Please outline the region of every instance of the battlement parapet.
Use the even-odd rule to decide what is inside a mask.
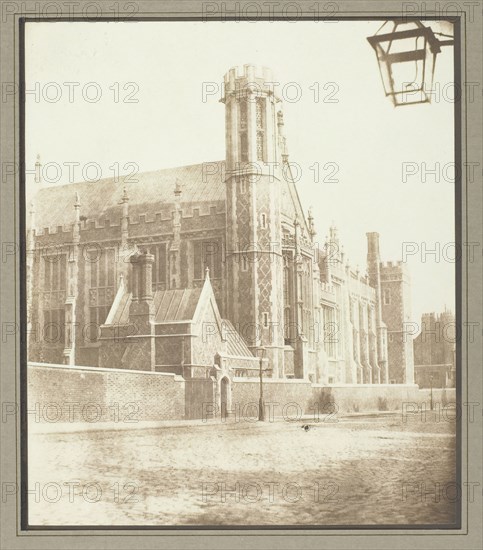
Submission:
[[[152,224],[164,222],[172,223],[175,212],[174,208],[170,208],[152,214],[142,213],[129,216],[129,225]],[[197,206],[189,205],[181,210],[181,219],[188,219],[206,216],[221,216],[225,214],[225,208],[221,206],[206,204],[201,204]],[[121,223],[121,216],[113,221],[109,218],[91,218],[80,221],[79,226],[80,231],[104,230],[107,228],[113,228],[120,227]],[[41,228],[33,228],[35,237],[62,233],[72,233],[75,221],[74,223],[55,226],[48,226]]]
[[[120,227],[120,220],[116,223],[111,223],[111,220],[108,218],[96,218],[94,219],[88,219],[81,222],[80,227],[80,231],[84,231],[101,230],[112,227]]]
[[[321,281],[320,284],[320,290],[325,293],[334,294],[335,296],[335,288],[333,284],[327,283]]]
[[[73,228],[73,224],[67,224],[65,225],[53,226],[41,228],[35,228],[33,231],[35,237],[38,237],[48,235],[52,235],[62,233],[72,233]]]
[[[82,231],[103,230],[107,228],[118,227],[120,226],[120,221],[113,224],[109,218],[97,218],[95,219],[83,220],[79,222],[79,230]],[[72,233],[74,228],[75,223],[54,226],[48,226],[41,228],[34,229],[34,233],[36,237],[51,235],[62,233]]]
[[[189,204],[183,205],[181,212],[182,219],[189,218],[205,216],[213,216],[225,214],[226,212],[224,203],[222,204],[215,205],[207,203],[197,205]]]
[[[381,281],[391,281],[402,280],[409,283],[410,278],[410,274],[408,264],[404,262],[400,261],[390,261],[386,262],[380,262],[380,271]]]
[[[270,68],[263,66],[251,64],[244,64],[246,65],[232,67],[224,76],[225,87],[231,90],[234,86],[235,81],[240,80],[247,80],[248,82],[255,81],[255,79],[261,79],[267,82],[273,82],[274,80],[273,72]]]
[[[242,67],[233,67],[224,75],[224,96],[221,101],[225,102],[228,96],[243,97],[249,94],[254,94],[256,98],[257,96],[275,96],[276,101],[280,99],[276,93],[274,84],[275,80],[272,70],[266,67],[247,64]]]
[[[384,262],[380,262],[380,268],[383,269],[399,269],[403,268],[406,264],[405,264],[401,261],[382,261]]]
[[[351,295],[356,295],[371,302],[375,301],[376,298],[375,289],[368,284],[365,279],[362,278],[358,279],[351,279],[348,285],[348,289]]]
[[[423,313],[421,318],[423,323],[437,323],[454,322],[455,318],[454,314],[450,311],[444,311],[446,312],[437,313],[433,312],[427,313]]]

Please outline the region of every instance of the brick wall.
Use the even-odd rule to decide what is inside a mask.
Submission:
[[[267,406],[272,403],[274,416],[281,416],[296,417],[298,412],[304,414],[309,414],[313,401],[311,383],[303,380],[264,380],[263,385],[264,400]],[[232,411],[238,405],[242,414],[246,413],[246,416],[253,416],[255,411],[256,407],[248,407],[249,402],[258,404],[260,393],[260,385],[258,379],[235,379],[232,385]],[[297,403],[298,407],[289,404]]]
[[[359,412],[400,411],[403,403],[418,403],[427,402],[429,408],[429,392],[419,390],[417,385],[399,385],[395,384],[323,386],[299,380],[274,381],[266,379],[263,383],[264,400],[268,408],[270,402],[275,417],[286,416],[293,418],[299,413],[306,415],[322,414],[342,414]],[[248,406],[249,403],[259,404],[260,387],[258,379],[235,379],[232,385],[232,410],[235,411],[238,404],[240,415],[253,416],[256,411],[256,405]],[[455,394],[449,390],[444,396],[439,392],[433,391],[433,402],[455,402]],[[298,407],[290,404],[297,403]]]
[[[86,367],[68,367],[61,365],[30,363],[28,367],[28,401],[29,419],[41,422],[105,422],[109,421],[124,422],[150,421],[176,419],[183,419],[185,410],[185,383],[183,379],[172,374],[130,371],[114,369],[101,369]]]
[[[313,386],[314,399],[318,405],[320,413],[347,413],[377,411],[390,411],[401,410],[401,404],[404,402],[418,402],[418,389],[417,385],[400,385],[396,384],[364,385],[333,386]]]
[[[29,420],[46,423],[67,422],[128,422],[167,420],[185,419],[185,382],[181,377],[171,374],[85,367],[68,367],[61,365],[30,363],[28,367],[28,400]],[[429,410],[430,390],[419,390],[416,385],[361,385],[327,386],[318,385],[302,380],[264,380],[263,387],[265,404],[270,407],[271,415],[296,420],[300,415],[329,414],[380,411],[400,411],[404,403],[425,406]],[[258,379],[235,378],[231,385],[232,389],[231,410],[248,417],[257,416],[260,387]],[[455,404],[455,389],[433,390],[433,404]]]
[[[420,406],[424,403],[429,410],[430,403],[430,390],[419,390],[417,385],[382,384],[378,385],[319,386],[313,385],[314,400],[318,405],[320,413],[346,413],[380,411],[401,411],[404,403],[411,403]],[[448,403],[456,403],[456,395],[454,389],[439,390],[433,390],[433,404],[438,403],[444,406]],[[335,405],[328,405],[335,402]]]

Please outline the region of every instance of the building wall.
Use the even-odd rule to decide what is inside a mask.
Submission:
[[[321,344],[318,354],[324,364],[323,370],[315,382],[328,384],[341,383],[378,383],[383,382],[380,372],[378,356],[378,338],[376,314],[377,306],[376,291],[369,283],[367,274],[352,269],[346,260],[338,240],[331,239],[326,244],[326,250],[333,251],[322,258],[320,271],[321,277],[318,294],[321,301],[322,317],[329,315],[329,325],[323,328]]]
[[[292,284],[288,303],[293,317],[285,319],[283,310],[267,308],[272,302],[270,289],[283,287],[282,263],[269,262],[272,271],[265,271],[257,263],[256,275],[252,268],[238,277],[237,293],[231,297],[226,281],[226,247],[224,239],[225,218],[217,215],[181,218],[181,236],[187,240],[180,242],[179,250],[181,271],[179,284],[183,287],[201,285],[203,281],[195,278],[193,243],[201,240],[208,244],[208,255],[215,249],[219,254],[219,276],[211,279],[218,306],[235,304],[249,316],[243,322],[246,327],[250,322],[259,327],[267,345],[273,344],[273,335],[283,339],[283,326],[296,322],[306,341],[295,338],[289,343],[294,349],[285,372],[283,346],[279,359],[279,376],[291,375],[325,383],[376,383],[385,381],[378,372],[379,335],[376,331],[377,293],[365,274],[356,272],[345,263],[342,252],[321,259],[306,239],[300,245],[306,262],[300,265],[295,261],[295,246],[284,245],[284,251],[292,258],[288,263]],[[122,273],[129,288],[130,272],[121,253],[120,228],[110,224],[81,223],[78,261],[76,307],[76,363],[94,366],[105,364],[99,356],[98,327],[93,330],[90,321],[90,307],[98,305],[99,293],[90,289],[91,271],[99,263],[88,258],[89,251],[97,249],[100,262],[106,258],[109,250],[113,252],[112,280],[117,282]],[[380,304],[389,333],[387,345],[390,351],[391,379],[397,383],[411,380],[412,366],[412,344],[409,336],[403,333],[404,322],[410,318],[409,278],[398,264],[381,265],[382,301],[386,290],[390,292],[391,304]],[[30,360],[63,363],[66,343],[63,334],[59,335],[51,342],[46,341],[43,314],[46,296],[43,287],[46,254],[36,254],[31,268],[36,285],[31,300],[31,318],[36,330],[29,344]],[[144,218],[128,224],[131,236],[128,243],[129,250],[135,246],[153,248],[157,242],[166,242],[166,263],[170,262],[169,251],[173,243],[172,222],[165,219],[158,229],[158,235],[153,234],[153,223]],[[36,236],[35,242],[39,250],[51,248],[54,260],[62,255],[70,258],[72,229],[59,228],[54,232],[48,229]],[[246,306],[258,292],[253,285],[253,280],[268,292],[260,294],[260,308],[255,316],[250,316]],[[282,316],[278,332],[264,327],[262,310],[268,309],[270,328],[273,319]],[[114,283],[105,292],[102,303],[106,305],[105,315],[114,298],[116,287]],[[324,308],[328,308],[336,325],[335,331],[324,326]],[[59,308],[66,308],[66,293],[59,292]],[[310,285],[300,282],[299,289],[294,289],[298,275],[310,281]],[[328,247],[340,250],[338,241],[329,240]],[[129,369],[129,363],[117,361],[116,367]],[[185,232],[185,220],[191,230]],[[302,285],[310,291],[301,293]],[[358,308],[363,312],[362,317],[357,313]],[[170,287],[169,276],[165,286]],[[304,273],[305,263],[309,269]]]
[[[29,263],[29,323],[38,327],[37,336],[29,340],[29,360],[126,368],[136,364],[136,343],[110,344],[100,352],[99,334],[115,295],[122,275],[127,288],[131,288],[129,255],[138,248],[150,250],[155,256],[162,253],[163,276],[156,279],[158,288],[186,288],[203,285],[203,265],[211,265],[210,278],[221,316],[230,320],[253,352],[259,347],[265,347],[274,378],[292,377],[318,383],[413,383],[413,347],[410,337],[404,333],[404,323],[410,320],[409,276],[401,264],[380,264],[376,233],[369,234],[368,273],[350,267],[339,242],[336,228],[332,226],[321,258],[315,242],[316,231],[311,215],[303,213],[294,184],[287,181],[288,152],[279,100],[264,83],[273,80],[269,72],[247,65],[240,71],[231,69],[225,77],[226,171],[219,174],[224,190],[214,203],[192,203],[183,194],[183,182],[173,181],[173,201],[130,204],[126,190],[119,205],[111,208],[109,216],[85,220],[78,196],[72,198],[72,224],[29,232],[29,248],[68,257],[67,281],[53,293],[45,290],[45,258],[38,254]],[[138,339],[144,364],[174,373],[196,346],[196,355],[209,364],[211,353],[192,339],[172,339],[156,345],[157,355],[150,363],[144,356],[154,348],[152,341]],[[69,320],[69,312],[74,309],[76,328],[69,322],[56,341],[49,343],[45,337],[45,318],[48,299],[59,310],[53,313]],[[247,84],[256,81],[260,91],[253,97],[247,93]],[[68,335],[75,332],[75,346],[70,346]],[[256,170],[247,170],[243,163],[255,164]],[[386,292],[392,296],[387,304],[382,300]],[[93,261],[90,255],[96,251],[100,253]],[[287,332],[287,324],[296,328]],[[161,264],[155,259],[154,270]]]
[[[96,222],[80,222],[80,235],[76,288],[76,348],[75,363],[99,367],[100,325],[106,320],[107,314],[116,294],[120,275],[124,275],[126,287],[130,288],[131,271],[125,257],[121,240],[121,227],[101,219]],[[65,310],[69,280],[66,272],[64,290],[52,293],[44,292],[45,265],[57,265],[62,257],[72,258],[72,226],[54,229],[47,228],[33,236],[33,246],[37,252],[33,256],[31,271],[33,283],[29,306],[33,329],[29,344],[29,360],[63,363],[66,344],[63,327],[49,335],[45,327],[44,310],[49,307],[46,302],[51,295],[56,299],[54,307]],[[204,268],[200,279],[195,279],[194,262],[194,242],[205,242],[205,260],[209,261],[212,256],[219,267],[211,272],[211,282],[221,314],[225,303],[224,272],[225,240],[225,214],[211,211],[211,215],[192,215],[181,219],[181,232],[182,240],[178,251],[180,278],[175,284],[174,288],[180,288],[202,286],[204,279]],[[171,257],[170,248],[173,244],[173,228],[172,219],[160,221],[156,226],[152,221],[143,216],[129,220],[129,239],[126,245],[128,251],[137,247],[153,250],[156,244],[162,242],[166,244],[166,279],[165,288],[172,288],[174,283],[169,276]],[[91,289],[91,272],[95,269],[99,272],[109,269],[111,284],[99,289]],[[99,316],[94,324],[91,320],[91,308],[99,307]],[[95,254],[92,259],[88,256],[91,252]]]
[[[428,313],[422,314],[420,334],[414,339],[415,380],[421,388],[428,388],[432,386],[436,388],[455,387],[456,377],[455,358],[456,336],[456,326],[454,314],[448,310],[440,314]]]
[[[387,327],[388,343],[388,366],[390,383],[402,384],[406,383],[410,384],[414,383],[414,371],[413,340],[411,332],[407,330],[407,324],[412,322],[411,311],[410,280],[407,266],[400,262],[381,263],[381,296],[382,318]]]

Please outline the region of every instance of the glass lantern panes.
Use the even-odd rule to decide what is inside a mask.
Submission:
[[[436,56],[440,51],[440,45],[431,28],[425,26],[419,21],[394,20],[392,32],[380,34],[380,30],[389,22],[386,22],[376,34],[368,39],[376,54],[386,96],[391,98],[395,106],[423,103],[429,103],[431,99]]]

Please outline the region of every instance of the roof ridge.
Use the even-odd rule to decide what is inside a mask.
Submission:
[[[222,164],[226,162],[224,158],[223,160],[205,161],[198,163],[161,168],[153,170],[148,170],[141,172],[136,172],[135,174],[115,175],[111,177],[107,177],[96,180],[85,180],[57,185],[42,186],[37,192],[36,195],[46,190],[55,189],[67,188],[71,186],[78,186],[83,184],[88,185],[110,182],[117,178],[120,183],[124,183],[124,179],[128,177],[136,177],[142,175],[149,175],[183,169],[188,169],[205,165],[206,164]],[[139,183],[134,181],[126,183]]]

